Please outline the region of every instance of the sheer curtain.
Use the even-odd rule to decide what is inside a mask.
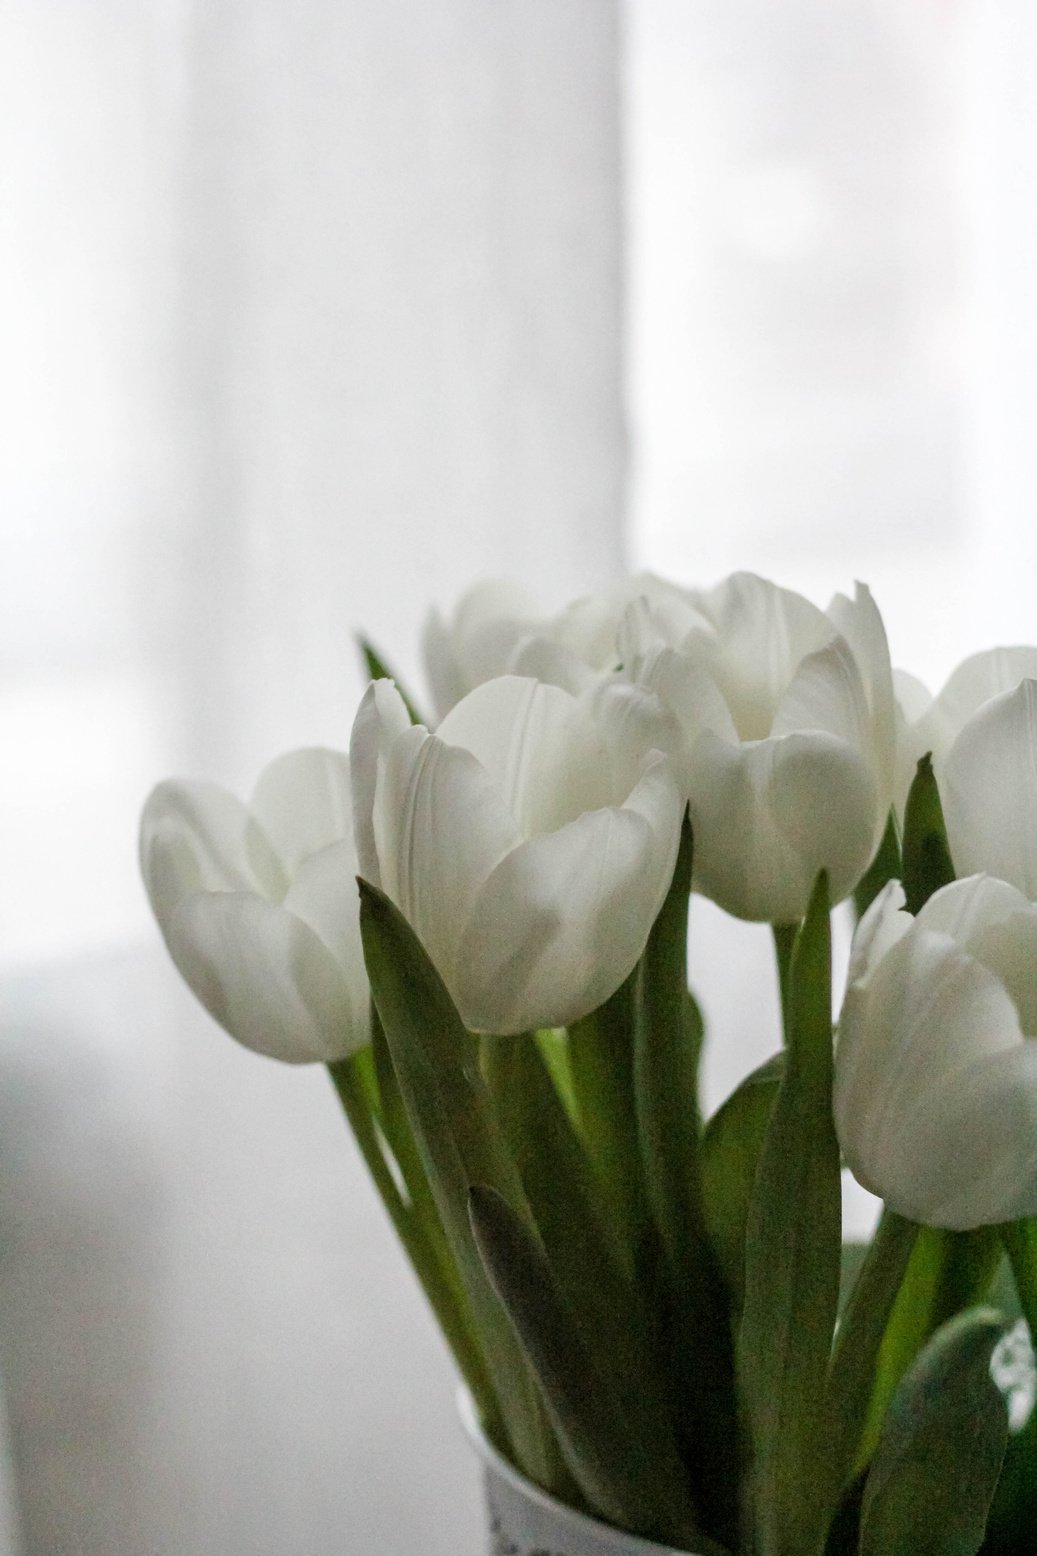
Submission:
[[[824,602],[860,577],[870,584],[887,621],[894,661],[937,688],[962,657],[995,642],[1037,642],[1037,482],[1035,376],[1037,222],[1037,14],[1021,0],[795,0],[777,7],[765,0],[639,0],[628,8],[630,290],[631,550],[634,561],[697,582],[748,566]],[[716,1036],[706,1052],[707,1088],[715,1103],[754,1056],[762,1060],[777,1042],[776,997],[762,1014],[757,990],[774,988],[768,931],[731,925],[698,900],[693,909],[692,962]]]
[[[512,573],[558,600],[599,584],[619,566],[625,453],[620,387],[620,204],[616,12],[609,0],[436,0],[248,1],[12,0],[1,15],[4,351],[2,704],[9,756],[0,775],[4,872],[0,932],[4,1003],[0,1054],[0,1350],[25,1549],[32,1556],[339,1556],[348,1548],[396,1555],[477,1550],[476,1476],[455,1424],[446,1356],[358,1165],[325,1076],[278,1069],[234,1048],[195,1007],[159,953],[135,876],[135,818],[150,783],[174,771],[247,787],[273,752],[310,741],[344,746],[362,683],[351,634],[362,627],[412,680],[420,615],[482,573]]]

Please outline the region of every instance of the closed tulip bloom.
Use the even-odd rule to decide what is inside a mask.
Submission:
[[[895,709],[887,643],[881,619],[868,590],[859,584],[853,601],[838,595],[825,613],[799,595],[750,574],[740,572],[709,592],[687,593],[682,604],[639,602],[629,610],[619,636],[625,675],[657,694],[681,727],[680,766],[689,799],[695,835],[695,887],[730,913],[745,919],[789,924],[803,915],[819,870],[828,871],[833,902],[848,894],[864,873],[881,838],[891,804],[895,751]]]
[[[955,670],[936,697],[932,697],[922,683],[899,669],[894,672],[897,697],[902,715],[899,737],[896,794],[898,809],[902,811],[919,758],[931,752],[935,776],[942,791],[945,759],[965,728],[989,702],[1017,689],[1024,679],[1037,679],[1037,648],[1025,646],[991,648],[966,658]],[[977,866],[999,875],[1001,871],[992,864]]]
[[[344,754],[312,748],[283,755],[264,770],[248,806],[215,784],[170,780],[158,785],[147,801],[141,822],[140,851],[142,871],[151,905],[170,952],[182,976],[213,1017],[244,1046],[286,1062],[329,1061],[344,1057],[369,1039],[369,996],[360,938],[348,762]]]
[[[1032,901],[1037,898],[1037,679],[1024,679],[1011,690],[988,699],[965,724],[944,759],[940,775],[943,804],[951,852],[958,873],[990,872],[1014,884]]]
[[[1037,908],[1010,884],[978,874],[937,891],[914,919],[903,910],[903,889],[890,882],[859,924],[852,948],[848,987],[839,1024],[835,1059],[834,1116],[843,1155],[857,1179],[903,1217],[933,1226],[957,1230],[1037,1215]]]
[[[579,697],[527,678],[509,676],[486,682],[455,705],[435,734],[409,724],[403,702],[390,681],[373,682],[358,711],[351,746],[357,851],[361,875],[386,892],[406,917],[438,969],[467,1027],[503,1034],[568,1023],[592,1011],[617,989],[636,964],[666,893],[676,858],[682,803],[670,761],[646,746],[640,694],[630,688]]]
[[[423,629],[423,657],[437,715],[440,719],[466,694],[489,679],[509,674],[531,677],[579,694],[617,667],[616,631],[627,605],[639,597],[650,598],[661,609],[684,594],[678,587],[647,573],[621,580],[610,588],[575,601],[553,615],[537,606],[527,593],[513,583],[489,580],[474,584],[461,598],[450,619],[433,609]]]

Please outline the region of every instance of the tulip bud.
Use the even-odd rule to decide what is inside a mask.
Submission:
[[[1037,678],[1037,647],[997,647],[969,656],[955,670],[935,699],[918,680],[900,670],[894,672],[901,722],[898,740],[898,767],[896,785],[896,804],[901,815],[919,758],[930,752],[934,770],[942,794],[945,759],[964,728],[990,700],[1016,689],[1025,678]]]
[[[645,699],[628,687],[626,696],[588,694],[577,698],[557,687],[509,675],[483,684],[455,705],[435,734],[409,725],[399,695],[389,681],[372,683],[357,714],[351,745],[357,850],[361,874],[388,894],[416,931],[470,1030],[504,1033],[571,1023],[601,1005],[633,970],[666,894],[677,852],[682,803],[670,761],[645,745],[646,724],[625,705]]]
[[[434,609],[428,616],[423,633],[423,648],[427,675],[438,715],[441,719],[467,693],[490,679],[509,674],[535,678],[576,694],[592,687],[602,675],[615,669],[617,662],[616,634],[622,615],[633,599],[646,598],[662,611],[683,599],[683,590],[648,573],[624,579],[596,595],[578,599],[553,616],[535,606],[523,590],[506,582],[486,581],[475,584],[462,597],[449,621]]]
[[[687,593],[682,607],[639,602],[628,612],[619,635],[625,675],[656,693],[682,726],[679,764],[689,800],[695,837],[695,887],[740,918],[788,924],[803,916],[818,872],[827,871],[834,902],[851,892],[871,861],[883,833],[892,796],[895,735],[892,681],[884,627],[868,591],[859,585],[853,602],[839,595],[825,614],[800,596],[749,574],[736,574],[708,593]]]
[[[1028,679],[984,703],[961,730],[945,758],[942,770],[942,798],[951,853],[958,873],[990,872],[1014,884],[1031,900],[1037,900],[1037,680]]]
[[[838,1028],[833,1104],[837,1132],[845,1160],[858,1180],[904,1218],[957,1231],[1037,1215],[1037,908],[1009,884],[984,875],[952,882],[932,896],[914,919],[904,911],[902,887],[891,881],[861,920],[852,947],[848,987]]]
[[[140,856],[144,881],[156,919],[178,970],[209,1012],[238,1041],[257,1052],[289,1062],[330,1061],[345,1057],[369,1039],[369,995],[360,939],[348,763],[343,754],[313,749],[284,754],[264,770],[248,807],[217,785],[169,780],[159,785],[148,798],[141,821]]]

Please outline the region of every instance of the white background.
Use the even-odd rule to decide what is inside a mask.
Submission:
[[[960,656],[993,641],[1034,641],[1036,564],[1037,14],[1019,0],[630,0],[619,17],[606,0],[390,0],[220,0],[8,0],[0,12],[0,502],[3,518],[0,582],[0,966],[3,970],[1,1348],[27,1549],[35,1556],[310,1556],[359,1549],[396,1556],[478,1549],[475,1475],[453,1424],[449,1368],[353,1157],[323,1076],[281,1071],[233,1048],[199,1013],[158,952],[135,872],[134,820],[150,783],[175,770],[245,786],[274,751],[316,739],[343,746],[361,683],[350,633],[363,626],[413,679],[421,614],[482,572],[513,572],[555,601],[599,584],[624,561],[703,583],[746,565],[824,600],[859,576],[874,586],[899,661],[937,686]],[[766,932],[730,930],[705,908],[694,924],[693,955],[713,1027],[712,1095],[775,1041]]]

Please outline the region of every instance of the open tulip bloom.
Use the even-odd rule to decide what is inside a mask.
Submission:
[[[697,1556],[964,1556],[1037,1550],[1037,1419],[1028,1333],[1037,1327],[1037,786],[1037,650],[1000,650],[966,661],[937,699],[891,665],[882,620],[866,588],[824,610],[762,579],[740,573],[706,592],[643,576],[552,615],[505,585],[477,585],[450,618],[431,616],[424,637],[439,724],[426,725],[368,647],[373,678],[355,718],[349,753],[296,751],[268,767],[247,806],[213,784],[166,782],[147,801],[140,840],[144,880],[165,940],[185,980],[232,1037],[272,1058],[326,1063],[364,1156],[492,1442],[533,1482],[607,1523]],[[703,1023],[688,983],[688,903],[698,889],[735,916],[772,922],[781,993],[784,1044],[703,1123],[697,1095]],[[870,1244],[843,1243],[840,1198],[846,1168],[884,1202]],[[859,918],[841,1013],[833,1026],[830,910],[848,896]]]

